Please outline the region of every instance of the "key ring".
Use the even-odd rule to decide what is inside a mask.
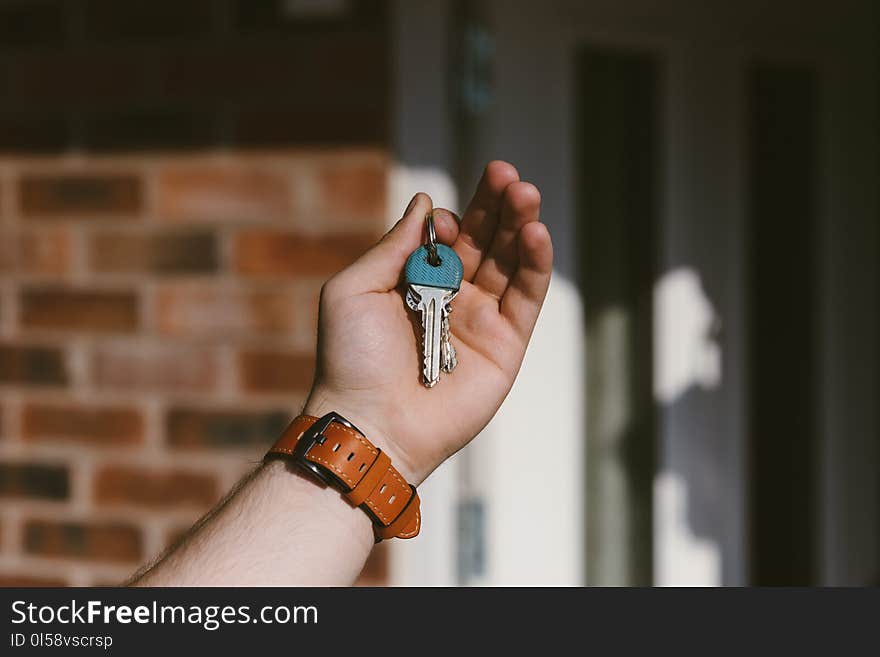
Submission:
[[[441,264],[441,260],[438,255],[437,249],[436,234],[433,216],[433,212],[428,212],[425,217],[428,240],[426,247],[428,251],[428,263],[433,266],[436,267]]]

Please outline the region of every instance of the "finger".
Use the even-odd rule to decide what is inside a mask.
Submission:
[[[450,246],[454,244],[459,234],[459,228],[460,220],[456,214],[449,210],[444,208],[435,208],[433,212],[437,240],[442,243]]]
[[[471,281],[492,241],[497,226],[502,194],[508,185],[520,179],[518,173],[510,163],[495,160],[489,163],[486,167],[472,199],[462,217],[460,233],[453,247],[463,261],[464,279]]]
[[[500,298],[509,284],[510,278],[517,267],[519,259],[517,236],[526,224],[539,221],[541,198],[539,190],[530,183],[518,181],[510,184],[503,193],[499,222],[491,245],[481,263],[473,280],[474,284],[493,295]]]
[[[514,327],[520,335],[526,339],[530,336],[536,322],[550,283],[553,261],[553,250],[550,235],[545,225],[539,222],[531,222],[522,227],[517,237],[519,264],[501,300],[501,313]]]
[[[347,268],[334,277],[334,283],[346,292],[353,294],[378,291],[387,291],[396,287],[407,258],[423,241],[426,214],[432,210],[432,199],[426,194],[420,192],[413,197],[404,216],[383,237],[378,243]],[[443,227],[444,234],[449,235],[450,227],[444,218]]]

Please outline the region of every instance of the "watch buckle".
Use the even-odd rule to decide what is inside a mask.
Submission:
[[[326,439],[324,433],[331,423],[336,422],[359,433],[363,433],[355,425],[339,414],[331,411],[319,419],[301,435],[292,454],[294,461],[301,467],[309,471],[325,485],[334,485],[336,477],[323,467],[306,459],[309,450],[316,444],[323,445]]]

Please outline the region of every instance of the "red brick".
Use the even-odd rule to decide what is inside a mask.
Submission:
[[[20,294],[20,321],[23,328],[58,330],[108,332],[133,332],[139,327],[139,310],[135,293],[124,291],[79,290],[66,288],[32,288],[23,290]]]
[[[142,558],[142,542],[140,533],[136,527],[127,523],[119,522],[61,522],[45,520],[30,520],[24,526],[24,550],[31,555],[47,557],[56,557],[111,562],[136,562]]]
[[[90,244],[90,266],[94,271],[113,273],[132,273],[181,274],[212,273],[218,269],[218,247],[216,238],[213,234],[205,232],[164,232],[153,234],[137,234],[114,231],[93,234]]]
[[[61,578],[57,578],[34,576],[13,572],[4,573],[0,571],[0,587],[8,588],[51,587],[63,587],[68,586],[68,582]]]
[[[43,230],[31,230],[24,233],[5,235],[0,242],[0,271],[7,273],[58,276],[69,273],[72,263],[73,251],[72,236],[66,227],[51,226]]]
[[[68,404],[26,403],[22,411],[21,428],[23,438],[27,440],[55,440],[80,442],[98,445],[127,445],[139,443],[144,439],[144,421],[137,409],[124,407],[90,406]]]
[[[288,411],[254,411],[175,408],[170,410],[166,418],[166,434],[169,446],[181,448],[227,448],[268,447],[278,438],[292,418]]]
[[[0,384],[47,385],[64,385],[68,383],[69,377],[63,353],[60,349],[37,346],[23,346],[11,344],[2,344],[0,348]]]
[[[314,371],[314,355],[309,354],[261,350],[259,351],[246,351],[240,354],[239,359],[241,378],[241,386],[245,391],[259,393],[306,391],[311,387]]]
[[[0,496],[18,498],[37,498],[55,500],[63,500],[68,497],[70,487],[68,471],[66,467],[62,466],[28,463],[7,463],[0,463]]]
[[[143,201],[143,193],[140,179],[132,175],[108,174],[104,175],[74,174],[30,174],[22,177],[19,189],[21,214],[27,217],[71,217],[130,216],[141,212]]]
[[[207,285],[170,284],[162,287],[157,291],[156,304],[156,315],[157,327],[160,332],[170,335],[210,337],[224,337],[289,334],[295,331],[297,315],[301,312],[292,293],[284,290],[245,290],[233,288],[219,288]]]
[[[377,157],[375,161],[350,163],[343,161],[324,166],[318,175],[318,209],[321,214],[332,216],[343,216],[356,218],[369,217],[382,217],[386,212],[386,164]]]
[[[175,221],[249,221],[287,218],[291,210],[291,188],[287,173],[247,166],[201,166],[185,168],[172,168],[163,172],[159,178],[158,199],[158,213],[160,218]]]
[[[272,230],[250,230],[236,236],[234,251],[235,266],[238,272],[249,275],[266,276],[309,276],[328,277],[349,265],[376,242],[371,236],[337,236],[313,237]]]
[[[201,507],[208,507],[216,501],[219,494],[217,482],[214,476],[180,470],[162,471],[133,466],[107,466],[98,471],[95,477],[94,488],[95,501],[101,504],[126,504],[150,507],[177,507],[181,505],[191,505]]]
[[[178,347],[154,344],[149,345],[116,343],[97,346],[91,360],[93,383],[100,387],[115,389],[161,390],[169,392],[192,391],[209,391],[215,388],[220,369],[216,352],[197,346]]]

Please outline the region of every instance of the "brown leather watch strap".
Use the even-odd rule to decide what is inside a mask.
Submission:
[[[324,482],[336,486],[353,505],[362,507],[373,520],[376,539],[397,538],[413,538],[419,533],[421,517],[417,492],[392,465],[389,457],[375,446],[352,425],[335,413],[319,418],[303,414],[294,419],[266,456],[282,456],[292,458]],[[316,436],[311,430],[317,422],[323,427]],[[305,434],[307,443],[300,442]]]

